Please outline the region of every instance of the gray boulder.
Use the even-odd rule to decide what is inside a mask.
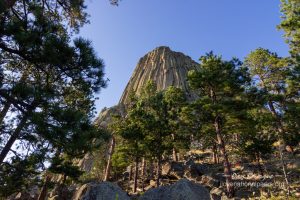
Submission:
[[[145,194],[138,199],[140,200],[210,200],[210,194],[208,190],[204,187],[201,185],[192,182],[186,179],[182,179],[172,185],[166,186],[162,186],[157,188],[151,189],[144,193]]]
[[[183,164],[179,162],[169,162],[165,163],[162,167],[162,176],[169,176],[171,178],[179,179],[183,178],[184,174],[185,168]]]
[[[89,183],[82,186],[77,190],[72,199],[73,200],[117,200],[115,199],[122,200],[130,200],[130,198],[119,186],[114,183],[108,182],[104,182],[100,183]]]

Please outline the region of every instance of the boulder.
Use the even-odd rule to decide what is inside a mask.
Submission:
[[[140,200],[210,200],[210,194],[208,190],[206,188],[199,184],[194,183],[186,179],[182,179],[172,185],[166,186],[162,186],[157,188],[151,189],[144,193],[139,199]]]
[[[149,182],[151,186],[155,187],[156,185],[156,181],[154,180],[150,180],[150,182]]]
[[[208,164],[200,164],[196,163],[190,167],[195,170],[196,170],[199,175],[202,175],[207,174],[211,172],[211,168],[212,166]]]
[[[184,162],[184,165],[189,167],[190,166],[195,165],[195,163],[193,159],[190,158],[188,159]]]
[[[89,183],[82,186],[77,190],[72,199],[73,200],[117,200],[115,199],[122,200],[130,200],[130,198],[119,186],[114,183],[108,182],[104,182],[100,183]]]
[[[71,187],[64,186],[66,185],[62,185],[58,184],[60,185],[56,185],[53,190],[49,193],[48,198],[49,196],[49,200],[66,200],[70,199],[73,195],[73,194],[75,191],[77,189],[71,186]]]
[[[210,191],[211,197],[211,199],[214,200],[221,200],[221,198],[224,192],[219,188],[214,188]]]
[[[205,164],[200,164],[196,163],[192,160],[189,160],[183,163],[181,162],[166,162],[162,167],[162,176],[166,176],[171,179],[176,179],[178,180],[182,178],[195,179],[200,176],[209,172],[209,166]]]
[[[184,167],[186,167],[185,173],[185,177],[188,178],[196,179],[198,177],[204,174],[208,173],[208,171],[206,167],[207,166],[203,164],[199,164],[197,163],[192,162]]]
[[[191,178],[195,178],[200,175],[197,170],[196,165],[193,160],[189,159],[188,161],[184,162],[185,169],[184,174],[185,177],[190,179]]]
[[[38,186],[33,186],[28,189],[28,190],[20,192],[10,195],[7,199],[8,200],[33,200],[37,199],[39,194],[39,190]]]
[[[156,186],[150,185],[147,186],[143,189],[146,191],[152,188],[156,188],[154,187]]]
[[[179,179],[183,178],[185,170],[185,168],[183,164],[179,162],[169,162],[165,163],[162,167],[162,176],[168,176],[172,178]]]
[[[163,163],[162,168],[161,175],[163,175],[164,176],[169,174],[171,170],[172,166],[170,162],[168,162],[164,164]]]
[[[212,166],[208,164],[196,163],[193,160],[189,159],[184,164],[185,168],[185,177],[192,178],[197,178],[197,177],[205,174],[209,174],[211,172],[211,168]]]
[[[170,185],[170,180],[168,179],[161,179],[160,182],[161,185]]]
[[[202,183],[208,186],[213,188],[214,187],[219,187],[220,185],[220,181],[217,180],[212,177],[205,175],[203,175],[201,181]]]

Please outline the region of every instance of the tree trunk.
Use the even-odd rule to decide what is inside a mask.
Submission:
[[[281,163],[284,176],[284,177],[286,184],[287,194],[289,197],[290,193],[290,189],[288,177],[287,178],[286,164],[284,160],[283,150],[285,146],[286,145],[282,144],[279,147],[279,151]]]
[[[133,193],[136,193],[137,191],[137,187],[138,173],[138,158],[136,158],[135,163],[135,169],[134,180]]]
[[[111,161],[115,146],[115,139],[112,135],[110,147],[109,151],[107,164],[105,172],[104,180],[102,181],[108,181],[108,180],[110,176],[111,165]]]
[[[157,177],[156,182],[156,186],[159,187],[160,185],[161,170],[161,156],[158,156],[157,167],[156,173]]]
[[[219,151],[220,151],[217,145],[216,158],[217,156],[217,164],[221,163],[220,162],[220,160]]]
[[[142,179],[142,191],[144,191],[144,185],[145,177],[146,173],[145,175],[146,163],[145,158],[142,158],[142,169],[141,173]]]
[[[132,171],[132,165],[130,165],[129,168],[129,181],[133,180],[132,179],[132,173],[133,169]]]
[[[106,167],[103,167],[102,174],[103,175],[101,175],[99,180],[102,180],[103,182],[105,175],[106,171]],[[107,162],[106,165],[107,167]]]
[[[259,153],[255,153],[256,161],[257,166],[261,176],[265,176],[264,175],[263,169],[260,162],[260,157]]]
[[[177,156],[178,161],[182,160],[182,157],[181,152],[180,154],[178,151]]]
[[[152,158],[150,161],[149,168],[149,178],[152,179],[153,179],[154,175],[154,166]]]
[[[67,178],[67,175],[65,174],[63,174],[62,185],[66,185],[65,184]]]
[[[21,120],[19,124],[15,130],[2,150],[0,154],[0,164],[2,164],[4,160],[14,143],[18,138],[22,130],[25,126],[28,118],[28,114],[25,114]]]
[[[143,178],[146,174],[145,175],[146,166],[146,162],[145,158],[142,158],[142,164],[141,168],[142,167],[141,175]]]
[[[236,142],[239,141],[239,137],[238,133],[235,133],[234,135],[234,139]]]
[[[173,161],[178,162],[178,158],[177,153],[175,148],[173,146]]]
[[[213,155],[213,163],[216,164],[217,164],[217,149],[216,144],[213,144],[213,149],[212,147]]]
[[[215,126],[217,137],[217,139],[221,154],[223,157],[224,170],[224,174],[226,178],[226,185],[227,195],[230,199],[231,198],[234,196],[234,187],[232,181],[232,176],[231,167],[229,162],[228,157],[226,150],[224,141],[221,134],[220,116],[217,116],[215,120]]]
[[[50,180],[50,178],[51,177],[47,176],[46,177],[45,183],[44,183],[38,198],[38,200],[46,200],[48,188],[48,184]]]
[[[178,162],[177,152],[175,147],[174,145],[172,151],[173,155],[172,158],[173,156],[173,161]],[[176,135],[172,134],[172,139],[174,143],[175,141],[175,136]]]
[[[284,150],[286,145],[285,144],[284,140],[282,139],[284,134],[284,131],[282,119],[277,113],[272,101],[268,101],[268,104],[271,111],[272,115],[276,118],[277,130],[280,134],[279,145],[279,152],[282,168],[284,176],[284,177],[286,184],[287,194],[289,197],[290,193],[290,188],[286,170],[286,164],[284,160]]]

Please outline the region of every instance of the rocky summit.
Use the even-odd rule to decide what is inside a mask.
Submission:
[[[191,92],[188,86],[187,80],[187,75],[188,71],[198,69],[198,64],[189,57],[179,52],[172,51],[169,47],[161,46],[148,53],[140,59],[120,99],[119,103],[124,104],[128,103],[129,99],[129,95],[130,91],[134,91],[136,94],[140,94],[142,88],[148,80],[153,80],[156,85],[158,90],[164,90],[169,86],[173,86],[181,88],[186,93],[187,97],[192,99],[195,95]]]
[[[188,71],[193,70],[198,70],[199,64],[194,61],[188,56],[180,52],[173,51],[168,47],[164,46],[160,46],[151,51],[141,58],[140,59],[119,101],[118,105],[114,106],[110,108],[104,108],[100,113],[96,121],[97,124],[102,127],[107,127],[107,126],[111,120],[111,114],[118,114],[123,115],[125,112],[125,107],[129,100],[129,95],[132,91],[138,95],[143,87],[147,82],[147,81],[151,80],[155,83],[158,90],[163,90],[170,86],[174,86],[180,88],[185,92],[186,96],[189,100],[193,100],[196,98],[196,94],[190,89],[188,85],[187,78]]]

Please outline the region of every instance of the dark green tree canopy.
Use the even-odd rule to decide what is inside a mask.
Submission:
[[[52,162],[54,154],[65,155],[58,158],[67,160],[61,162],[69,165],[70,158],[80,157],[95,146],[94,138],[102,139],[103,131],[93,125],[92,120],[95,110],[95,92],[99,92],[106,84],[104,77],[104,63],[96,54],[90,41],[76,36],[81,26],[88,22],[86,8],[83,0],[67,1],[51,0],[31,1],[11,0],[13,1],[1,1],[0,24],[0,101],[1,105],[0,116],[1,131],[0,147],[1,153],[0,165],[11,166],[11,163],[18,159],[27,163],[29,157],[41,152],[38,164],[32,164],[32,170],[24,172],[24,179],[26,174],[40,171],[45,161]],[[5,160],[9,153],[16,152]],[[10,172],[11,177],[15,176]]]

